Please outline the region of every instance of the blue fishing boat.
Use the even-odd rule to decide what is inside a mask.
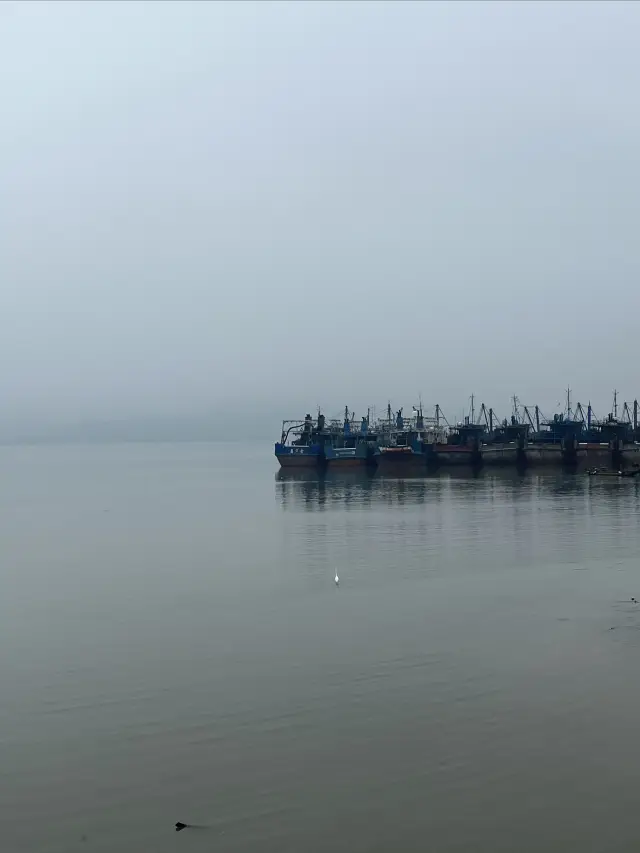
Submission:
[[[325,416],[319,413],[316,421],[307,413],[303,422],[290,420],[283,421],[281,438],[280,442],[275,442],[275,455],[282,467],[312,468],[322,468],[326,463],[326,448],[331,442],[331,434],[326,428]]]
[[[350,417],[348,408],[346,407],[342,426],[331,430],[333,440],[325,445],[325,454],[328,465],[332,468],[375,466],[375,460],[374,456],[377,443],[377,437],[375,429],[371,429],[368,415],[363,417],[359,425],[355,425],[353,416]]]

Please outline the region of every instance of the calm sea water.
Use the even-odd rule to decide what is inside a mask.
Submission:
[[[640,484],[560,475],[439,475],[425,479],[278,478],[270,446],[200,445],[0,448],[0,825],[6,853],[215,851],[278,853],[357,851],[521,851],[636,851],[640,843],[636,808],[640,781],[640,608],[629,600],[640,595]],[[178,819],[198,825],[177,835],[172,826]]]

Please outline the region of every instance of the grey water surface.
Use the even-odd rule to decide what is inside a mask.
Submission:
[[[223,851],[230,853],[305,851],[432,851],[452,853],[632,851],[638,849],[637,803],[640,789],[640,607],[629,599],[640,598],[640,484],[560,474],[447,474],[404,480],[362,476],[278,476],[270,445],[200,444],[0,447],[0,847],[8,853]],[[196,826],[178,834],[172,828],[178,819]]]

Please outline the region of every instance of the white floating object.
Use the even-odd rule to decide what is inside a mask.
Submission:
[[[337,585],[339,585],[339,579],[338,574],[336,569],[335,579],[334,577],[335,583]]]

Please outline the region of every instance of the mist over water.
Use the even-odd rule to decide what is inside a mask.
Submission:
[[[0,138],[0,395],[0,439],[210,439],[273,435],[280,419],[322,408],[328,416],[375,406],[440,405],[451,420],[458,419],[470,395],[508,417],[512,394],[552,415],[570,384],[577,399],[606,416],[614,386],[627,401],[639,397],[636,367],[640,120],[636,105],[640,74],[636,37],[640,8],[635,3],[153,3],[2,3],[0,10],[0,80],[5,131]],[[269,420],[261,433],[244,424]]]

